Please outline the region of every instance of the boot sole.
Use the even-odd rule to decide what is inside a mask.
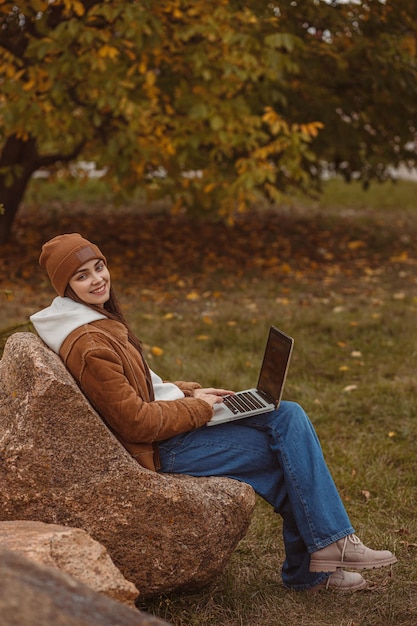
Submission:
[[[334,572],[337,568],[352,569],[356,570],[375,569],[395,564],[397,561],[397,557],[393,557],[385,560],[380,560],[373,562],[356,562],[358,563],[346,561],[345,562],[339,561],[317,561],[311,560],[309,570],[311,572]]]
[[[321,583],[314,587],[309,590],[310,593],[314,593],[322,591],[330,591],[336,593],[351,593],[363,590],[369,585],[365,579],[361,583],[347,587],[332,585],[330,584],[327,588],[325,583]]]

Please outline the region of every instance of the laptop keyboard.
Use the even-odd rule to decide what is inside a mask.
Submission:
[[[239,392],[238,394],[226,396],[223,400],[224,405],[228,407],[235,415],[249,411],[254,409],[261,408],[269,406],[259,398],[255,396],[250,392]]]

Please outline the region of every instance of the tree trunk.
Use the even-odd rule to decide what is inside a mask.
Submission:
[[[0,175],[0,202],[3,206],[3,213],[0,213],[0,245],[5,244],[9,238],[17,211],[22,200],[28,183],[33,173],[38,169],[40,162],[37,152],[35,139],[31,139],[24,141],[13,135],[8,138],[4,146],[0,159],[0,172],[4,172],[7,167],[9,171]]]
[[[3,204],[3,213],[0,212],[0,245],[5,244],[8,240],[10,236],[15,217],[22,199],[30,177],[30,176],[21,177],[17,179],[15,178],[12,186],[5,186],[5,176],[0,176],[0,192],[1,204]]]
[[[0,214],[0,245],[5,244],[10,236],[14,220],[28,184],[33,173],[41,167],[47,167],[59,161],[68,162],[77,157],[83,148],[85,142],[81,142],[73,147],[72,151],[66,154],[56,153],[43,156],[39,155],[35,137],[24,140],[12,135],[7,139],[0,156],[0,203],[3,207],[4,212]]]

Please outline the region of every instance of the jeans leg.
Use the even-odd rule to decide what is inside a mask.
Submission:
[[[310,552],[317,550],[352,532],[352,528],[323,458],[320,445],[310,421],[300,406],[290,402],[283,402],[278,411],[212,427],[204,427],[175,437],[160,443],[161,471],[199,476],[225,476],[251,484],[255,491],[273,506],[275,511],[283,517],[283,533],[286,555],[282,573],[284,585],[297,589],[305,589],[311,587],[325,579],[328,575],[309,572]]]
[[[249,419],[256,428],[261,429],[269,434],[270,447],[275,453],[283,472],[290,506],[289,510],[294,517],[297,526],[310,553],[323,548],[354,531],[332,477],[325,462],[320,444],[314,428],[305,412],[300,405],[292,402],[282,402],[278,410],[268,414],[254,417]],[[288,513],[288,506],[286,511],[276,509],[285,518]]]

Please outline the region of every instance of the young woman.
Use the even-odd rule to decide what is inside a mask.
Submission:
[[[213,414],[213,406],[232,391],[223,389],[205,388],[194,382],[165,382],[149,369],[142,353],[141,344],[131,331],[114,296],[106,260],[100,249],[77,233],[60,235],[45,243],[40,258],[40,264],[46,271],[58,295],[49,307],[35,314],[30,318],[42,340],[60,356],[84,393],[107,425],[138,463],[150,470],[199,476],[223,476],[249,483],[282,517],[286,559],[281,570],[284,586],[297,590],[329,588],[344,592],[365,589],[366,582],[359,572],[346,571],[381,567],[396,563],[396,557],[387,550],[375,551],[365,546],[356,536],[326,464],[314,429],[304,410],[294,402],[283,401],[278,410],[229,423],[206,427]]]

